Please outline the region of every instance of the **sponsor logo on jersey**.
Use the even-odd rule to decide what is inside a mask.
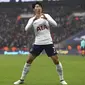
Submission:
[[[49,28],[45,25],[37,27],[37,31],[41,31],[42,30],[47,29]]]

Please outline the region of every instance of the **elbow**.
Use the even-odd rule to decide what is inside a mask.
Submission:
[[[29,30],[27,29],[29,28],[25,28],[25,31]]]
[[[57,27],[58,24],[56,22],[55,26]]]
[[[54,27],[57,27],[58,24],[56,23],[55,22]]]
[[[27,31],[26,28],[25,31]]]
[[[54,27],[57,27],[58,24],[55,22],[53,24]]]

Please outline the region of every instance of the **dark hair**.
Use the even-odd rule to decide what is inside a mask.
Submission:
[[[32,4],[32,8],[34,9],[36,4],[37,4],[42,7],[42,4],[40,2],[36,2]]]

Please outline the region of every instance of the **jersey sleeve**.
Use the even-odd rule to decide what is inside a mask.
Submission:
[[[56,22],[49,14],[45,14],[45,16],[50,24],[53,26],[57,27],[57,23]]]
[[[33,19],[34,18],[30,18],[27,23],[26,28],[25,26],[25,31],[26,31],[30,28],[32,27]]]

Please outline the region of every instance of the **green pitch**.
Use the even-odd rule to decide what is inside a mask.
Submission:
[[[29,74],[27,75],[25,83],[22,85],[60,85],[58,75],[56,71],[55,66],[52,62],[50,58],[49,59],[46,55],[42,55],[38,57],[37,57],[35,61],[33,63],[30,70]],[[19,79],[20,77],[23,66],[27,58],[27,56],[25,55],[19,55],[15,56],[9,55],[11,56],[0,55],[0,85],[13,85],[13,82]],[[63,65],[64,73],[65,80],[67,81],[68,85],[85,85],[85,57],[79,56],[74,56],[76,55],[70,56],[72,55],[68,56],[70,55],[66,56],[68,55],[64,56],[66,55],[62,56],[64,55],[61,56],[60,54],[59,58]]]

